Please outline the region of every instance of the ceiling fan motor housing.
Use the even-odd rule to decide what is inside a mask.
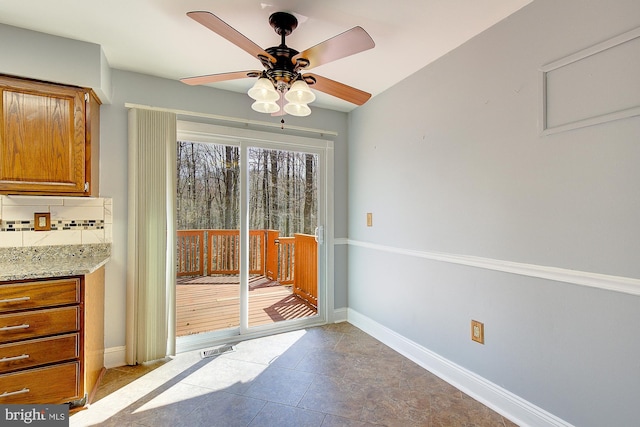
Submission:
[[[284,46],[267,48],[265,51],[277,59],[276,63],[268,62],[266,73],[271,80],[275,82],[284,82],[290,84],[297,78],[299,74],[294,63],[293,65],[291,58],[299,52],[295,50]]]
[[[293,63],[292,58],[299,53],[297,50],[287,47],[285,41],[285,37],[291,34],[298,24],[296,17],[289,13],[285,12],[275,12],[269,18],[269,22],[277,34],[281,36],[281,44],[264,50],[276,59],[275,64],[266,58],[260,58],[265,68],[267,77],[271,79],[279,90],[286,90],[296,79],[301,78],[298,69],[308,64],[308,62]]]
[[[274,28],[275,32],[283,37],[290,35],[297,27],[298,23],[297,19],[293,15],[286,12],[275,12],[269,17],[269,21],[270,25]]]

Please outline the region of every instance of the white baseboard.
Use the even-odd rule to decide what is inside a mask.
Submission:
[[[104,356],[104,365],[107,369],[126,365],[126,349],[124,345],[120,347],[114,347],[105,349]]]
[[[572,425],[480,376],[448,360],[352,309],[348,309],[347,321],[364,331],[470,396],[522,427],[573,427]]]
[[[332,319],[333,323],[337,323],[344,322],[348,320],[348,310],[349,309],[345,308],[334,309]]]

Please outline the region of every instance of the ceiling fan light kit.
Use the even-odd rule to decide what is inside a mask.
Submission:
[[[285,95],[285,99],[291,103],[304,104],[308,104],[314,101],[316,98],[315,94],[311,91],[307,83],[302,80],[296,80],[291,86]]]
[[[271,114],[276,113],[281,110],[277,103],[273,102],[268,102],[256,101],[251,105],[252,109],[258,112],[267,114]]]
[[[280,96],[269,79],[265,77],[260,77],[255,83],[252,88],[249,89],[248,94],[251,98],[257,101],[264,102],[274,102],[278,100]]]
[[[295,116],[299,116],[301,117],[310,115],[311,109],[305,104],[299,104],[289,103],[284,106],[284,110],[287,114]]]
[[[284,95],[285,99],[289,102],[284,107],[285,113],[295,116],[306,116],[310,114],[312,110],[306,105],[312,102],[316,99],[315,94],[310,90],[308,84],[303,80],[299,79],[294,81]]]
[[[316,99],[315,94],[310,90],[309,85],[320,91],[358,105],[363,104],[372,96],[366,92],[314,74],[303,75],[301,71],[373,48],[375,44],[369,35],[360,27],[355,27],[308,49],[301,52],[286,46],[285,39],[298,25],[297,19],[291,14],[284,12],[275,12],[269,17],[269,22],[277,34],[281,36],[281,45],[263,49],[213,14],[205,11],[192,11],[186,15],[249,53],[260,61],[264,67],[263,71],[241,71],[186,78],[180,81],[192,85],[198,85],[242,78],[259,78],[247,94],[256,101],[251,105],[253,110],[263,113],[282,116],[281,108],[287,114],[298,116],[306,116],[312,113],[308,105]],[[281,105],[283,97],[288,103],[282,107],[278,104],[279,100]]]
[[[259,112],[269,114],[278,113],[281,108],[276,101],[280,100],[281,96],[278,91],[284,92],[284,96],[288,103],[283,110],[288,114],[296,116],[304,116],[309,115],[311,111],[307,104],[313,102],[316,98],[315,94],[310,90],[306,82],[302,80],[297,80],[290,86],[281,83],[277,83],[277,90],[274,86],[274,84],[268,77],[260,77],[248,91],[248,95],[257,102],[252,103],[252,109]]]

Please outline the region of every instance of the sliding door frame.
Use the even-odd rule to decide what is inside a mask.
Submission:
[[[192,122],[179,120],[177,124],[178,140],[235,146],[240,148],[241,162],[241,188],[240,213],[241,265],[248,266],[249,250],[248,163],[247,161],[248,147],[306,152],[318,155],[319,176],[318,187],[319,208],[318,215],[318,225],[324,226],[323,243],[318,246],[319,253],[318,276],[318,315],[308,318],[294,319],[273,324],[248,327],[248,268],[242,268],[240,274],[240,327],[236,328],[176,338],[176,351],[180,352],[204,348],[208,346],[226,343],[233,339],[247,339],[324,324],[333,320],[334,302],[334,253],[333,249],[334,233],[333,217],[334,207],[333,191],[334,155],[333,141],[321,139]]]

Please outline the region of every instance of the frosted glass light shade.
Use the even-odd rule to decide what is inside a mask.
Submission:
[[[291,86],[285,95],[285,99],[290,102],[298,104],[307,104],[313,102],[316,98],[315,94],[310,90],[306,82],[302,80],[296,80]]]
[[[291,103],[289,103],[284,106],[284,111],[288,114],[295,116],[308,116],[311,112],[310,108],[305,104]]]
[[[251,106],[253,110],[263,113],[273,113],[277,112],[281,109],[280,108],[277,103],[273,102],[266,102],[256,101]]]
[[[275,89],[272,82],[268,78],[262,77],[257,80],[253,86],[249,89],[248,94],[251,98],[259,102],[267,103],[270,102],[274,102],[279,99],[279,94]]]

